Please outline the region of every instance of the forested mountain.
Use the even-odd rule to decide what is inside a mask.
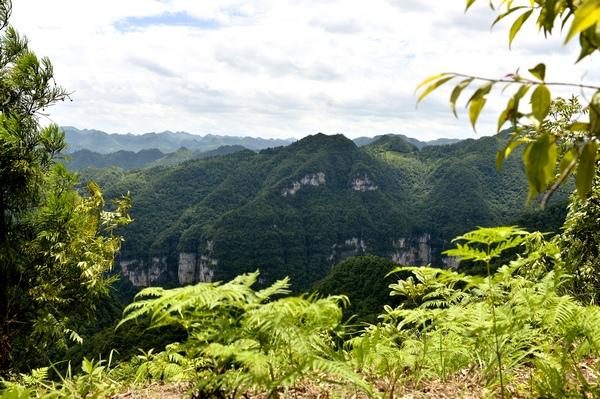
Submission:
[[[68,145],[67,151],[71,152],[86,149],[105,154],[121,151],[129,151],[138,152],[142,150],[157,149],[164,153],[174,152],[183,147],[193,151],[204,152],[217,149],[222,146],[241,146],[253,150],[257,150],[291,144],[294,139],[269,139],[249,137],[226,136],[212,135],[199,136],[184,132],[173,132],[167,131],[159,133],[147,133],[139,135],[129,134],[110,134],[97,130],[79,129],[72,127],[62,127],[65,133],[65,138]]]
[[[379,135],[372,137],[367,137],[365,136],[354,139],[353,140],[356,145],[360,147],[371,143],[385,136],[398,136],[404,140],[420,149],[426,146],[438,145],[442,145],[453,144],[462,140],[458,139],[453,139],[443,138],[427,141],[423,141],[410,137],[400,134],[389,134],[385,135]]]
[[[173,166],[162,166],[126,173],[114,169],[89,171],[82,174],[83,181],[92,177],[105,188],[108,198],[130,191],[133,199],[132,215],[136,221],[121,232],[125,237],[120,263],[124,273],[135,285],[191,283],[195,281],[224,280],[241,273],[259,269],[264,283],[289,275],[298,290],[305,288],[326,274],[334,264],[350,256],[364,254],[380,255],[399,263],[442,266],[455,265],[454,259],[443,257],[439,252],[449,247],[452,238],[474,227],[511,223],[525,214],[526,181],[519,158],[515,156],[506,162],[502,175],[494,168],[494,157],[505,136],[488,137],[442,146],[428,146],[421,149],[397,136],[385,136],[360,148],[342,135],[328,136],[318,133],[287,146],[255,152],[247,150],[228,155],[189,161]]]
[[[120,150],[112,153],[100,153],[92,151],[88,149],[83,149],[67,154],[63,154],[63,161],[68,168],[75,171],[87,168],[96,168],[117,167],[126,170],[139,169],[145,167],[149,167],[161,165],[174,165],[189,160],[206,158],[234,153],[247,149],[240,145],[225,145],[209,151],[190,150],[184,147],[180,148],[176,151],[166,154],[157,149],[145,149],[137,152]]]

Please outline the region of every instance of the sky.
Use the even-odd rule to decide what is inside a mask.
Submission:
[[[437,138],[474,138],[495,133],[495,121],[510,93],[493,92],[475,133],[471,128],[462,105],[457,120],[447,106],[451,87],[441,88],[416,108],[415,86],[426,77],[448,70],[499,78],[520,68],[523,72],[541,62],[548,64],[547,80],[576,82],[600,80],[597,55],[574,65],[578,46],[563,47],[560,32],[547,40],[533,28],[526,27],[508,51],[508,22],[489,29],[496,14],[481,0],[465,15],[464,0],[101,0],[14,0],[12,25],[29,38],[31,48],[40,56],[48,56],[54,64],[56,82],[72,92],[72,101],[52,106],[48,120],[60,125],[101,130],[112,133],[140,133],[170,130],[201,134],[239,135],[272,138],[298,138],[319,132],[329,134],[342,133],[351,138],[398,132],[424,141]]]

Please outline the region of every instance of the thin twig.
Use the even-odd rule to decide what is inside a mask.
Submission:
[[[549,82],[537,81],[525,78],[519,78],[519,80],[513,79],[495,79],[465,74],[462,73],[448,72],[447,75],[452,75],[456,77],[460,77],[471,78],[475,80],[478,80],[496,83],[524,83],[536,85],[557,86],[562,86],[575,87],[583,89],[587,89],[600,90],[600,86],[596,86],[592,85],[562,82]]]

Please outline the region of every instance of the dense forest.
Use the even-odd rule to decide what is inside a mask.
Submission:
[[[288,145],[151,164],[181,147],[144,152],[152,162],[116,166],[119,156],[96,159],[112,167],[84,169],[78,177],[62,163],[69,136],[55,124],[42,125],[40,119],[49,107],[71,97],[68,91],[55,83],[51,60],[37,57],[26,39],[10,25],[11,1],[0,0],[0,271],[0,398],[201,397],[229,398],[266,397],[466,397],[591,398],[600,396],[600,277],[600,175],[598,171],[600,127],[600,86],[545,81],[545,64],[498,79],[449,73],[432,76],[418,86],[418,101],[450,82],[456,83],[449,97],[452,111],[465,88],[477,85],[466,104],[474,128],[494,85],[507,84],[513,94],[499,117],[498,135],[443,145],[422,145],[391,134],[357,144],[343,136],[312,135]],[[597,0],[541,0],[520,5],[513,1],[497,3],[498,20],[515,17],[509,42],[529,20],[548,35],[561,24],[568,42],[577,36],[581,59],[597,54],[599,48],[600,4]],[[166,264],[166,280],[136,291],[120,276],[135,263]],[[556,85],[591,91],[589,97],[553,98],[550,90]],[[411,249],[390,257],[385,243],[396,240],[396,249]],[[182,264],[194,264],[194,274],[182,274]],[[467,0],[467,10],[478,1]]]
[[[241,273],[261,269],[261,281],[268,283],[289,275],[296,289],[304,290],[328,272],[334,264],[351,255],[372,254],[387,257],[403,264],[448,266],[453,260],[441,255],[455,236],[474,227],[521,223],[528,227],[528,219],[538,213],[535,206],[525,207],[527,179],[518,157],[509,158],[500,174],[493,165],[497,151],[506,144],[507,132],[497,136],[463,141],[452,145],[417,147],[399,136],[387,134],[360,148],[343,136],[313,135],[287,146],[263,150],[257,153],[247,150],[225,156],[187,162],[169,167],[151,167],[125,173],[114,169],[88,169],[80,172],[81,182],[92,180],[100,183],[109,198],[129,192],[134,199],[131,214],[136,222],[119,231],[125,239],[119,258],[135,285],[167,284],[230,279]],[[558,232],[566,211],[566,189],[554,196],[555,205],[543,218],[543,231]],[[184,276],[187,270],[196,275]]]

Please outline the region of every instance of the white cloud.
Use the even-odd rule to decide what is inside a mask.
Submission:
[[[14,2],[13,24],[30,38],[33,49],[40,55],[48,55],[54,64],[58,82],[73,92],[73,101],[51,108],[53,120],[60,124],[118,132],[182,130],[200,134],[248,134],[269,137],[299,137],[319,131],[330,133],[342,132],[351,137],[396,132],[423,139],[442,137],[475,137],[464,114],[456,121],[447,107],[448,90],[440,90],[415,110],[414,88],[424,77],[443,71],[452,71],[497,76],[544,61],[549,65],[548,76],[553,79],[580,78],[593,69],[593,60],[574,66],[574,48],[562,48],[559,37],[548,41],[531,28],[516,39],[513,51],[508,52],[506,23],[489,32],[493,14],[484,4],[464,15],[462,0],[438,2],[410,0],[372,0],[368,2],[349,0],[264,0],[256,1],[226,0],[114,0],[96,1],[56,0],[50,1],[20,0]],[[501,106],[501,101],[493,98],[478,130],[482,134],[494,133],[494,114]],[[172,18],[186,18],[182,23],[175,23]]]

